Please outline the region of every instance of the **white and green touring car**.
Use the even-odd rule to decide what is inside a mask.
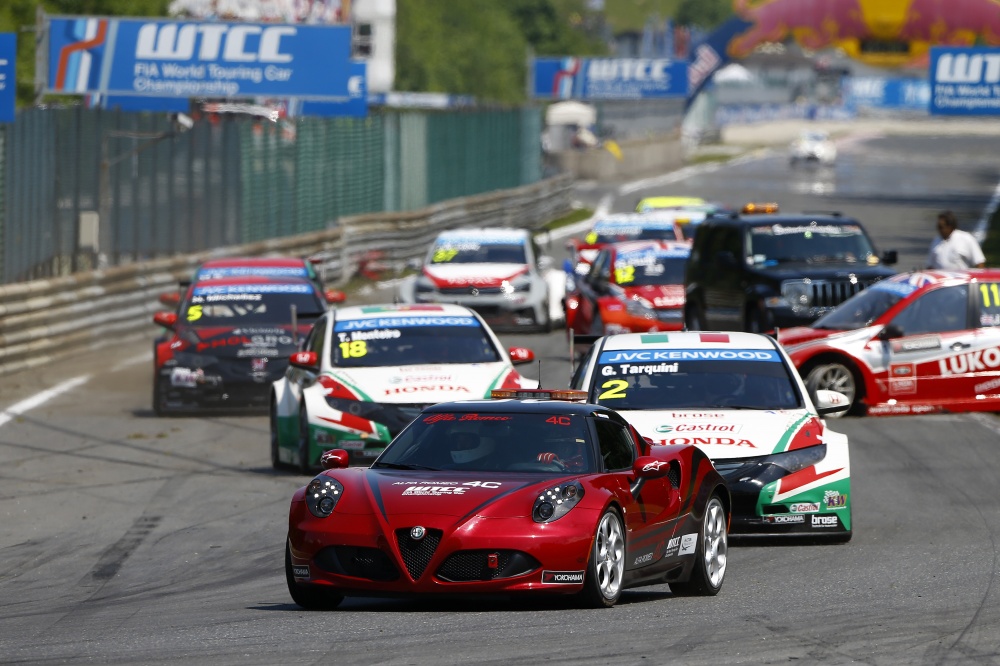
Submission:
[[[533,351],[515,346],[507,353],[490,327],[472,310],[455,304],[349,306],[329,311],[317,321],[298,352],[292,355],[286,375],[273,384],[270,408],[271,456],[274,467],[292,466],[303,472],[318,468],[321,454],[329,449],[347,449],[352,463],[369,464],[399,432],[427,405],[462,399],[490,398],[491,390],[501,388],[536,388],[537,382],[522,377],[512,365],[533,361]]]
[[[847,409],[847,397],[834,391],[816,391],[815,404],[785,352],[772,338],[760,334],[729,332],[674,332],[614,335],[596,339],[574,374],[572,387],[590,391],[588,401],[614,408],[655,445],[694,445],[703,450],[726,480],[732,499],[732,535],[796,535],[832,541],[848,541],[852,533],[848,437],[827,428],[822,416]]]

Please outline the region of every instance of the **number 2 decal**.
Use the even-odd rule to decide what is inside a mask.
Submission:
[[[618,399],[625,398],[625,392],[628,386],[628,382],[620,379],[614,379],[604,382],[601,386],[602,389],[607,389],[598,396],[598,400],[613,399]]]

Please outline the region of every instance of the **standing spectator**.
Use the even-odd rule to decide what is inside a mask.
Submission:
[[[981,268],[985,266],[985,257],[978,243],[972,234],[959,229],[956,217],[952,211],[942,211],[937,217],[937,226],[940,236],[932,241],[927,261],[927,268],[935,269],[958,270],[976,267]]]

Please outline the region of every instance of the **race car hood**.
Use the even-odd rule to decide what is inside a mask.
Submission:
[[[204,327],[188,326],[178,331],[178,336],[185,344],[185,348],[177,351],[184,351],[215,356],[221,358],[268,357],[266,358],[285,357],[297,351],[297,344],[291,325],[265,326],[216,327]],[[299,326],[299,341],[308,334],[309,326]]]
[[[793,280],[800,281],[805,278],[816,280],[844,280],[853,275],[868,279],[878,279],[896,274],[894,270],[889,267],[878,264],[871,265],[857,262],[833,262],[818,264],[806,262],[788,262],[776,266],[758,265],[753,269],[779,280]]]
[[[639,297],[647,300],[657,309],[672,309],[682,307],[685,303],[685,291],[683,285],[650,285],[624,288],[625,294],[627,298]]]
[[[465,263],[463,264],[436,264],[423,267],[423,274],[431,280],[439,288],[482,287],[500,287],[504,281],[508,281],[520,275],[528,272],[528,268],[525,264],[487,263]]]
[[[780,343],[790,355],[815,346],[833,345],[842,348],[871,340],[883,327],[879,325],[846,331],[822,329],[815,329],[807,327],[798,327],[780,331],[778,339]]]
[[[499,387],[513,370],[509,362],[499,361],[494,363],[471,364],[443,364],[336,369],[332,374],[333,379],[348,387],[361,398],[374,402],[394,404],[430,404],[456,400],[489,398],[490,389]]]
[[[819,417],[804,410],[779,410],[775,411],[722,409],[714,410],[675,409],[669,410],[618,411],[644,436],[652,439],[655,444],[692,444],[703,450],[710,459],[730,459],[762,456],[821,443],[824,429]]]
[[[421,516],[421,524],[430,527],[435,525],[434,517],[446,517],[448,526],[458,517],[478,515],[493,517],[517,517],[530,516],[535,498],[535,488],[553,484],[552,476],[487,472],[419,471],[369,469],[364,471],[364,478],[375,504],[372,509],[383,514],[391,525],[396,518],[403,524],[412,524],[412,515]]]

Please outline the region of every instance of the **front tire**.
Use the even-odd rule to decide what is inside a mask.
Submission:
[[[595,535],[587,569],[581,599],[586,606],[596,608],[609,608],[614,606],[621,595],[625,561],[625,540],[621,517],[616,509],[608,508],[600,519]]]
[[[818,365],[810,369],[806,376],[805,381],[806,387],[813,396],[817,390],[823,389],[840,392],[847,397],[850,405],[846,411],[829,414],[825,418],[838,418],[848,413],[856,413],[858,406],[858,380],[852,369],[843,363],[836,362]]]
[[[290,549],[286,539],[285,558],[285,569],[286,583],[292,600],[301,607],[308,610],[331,610],[337,607],[344,600],[344,595],[330,590],[318,589],[314,586],[300,584],[294,579],[291,560]]]
[[[699,532],[694,566],[687,581],[670,583],[671,592],[678,595],[694,595],[713,596],[719,593],[722,586],[727,568],[728,550],[727,516],[721,501],[718,497],[713,495],[708,502]]]

